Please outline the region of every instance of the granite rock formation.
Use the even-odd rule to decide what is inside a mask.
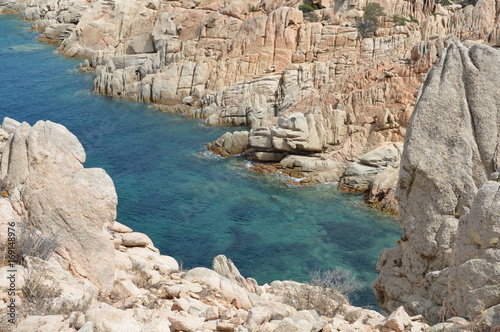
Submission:
[[[358,161],[350,164],[344,173],[342,178],[341,185],[359,192],[367,191],[377,175],[388,169],[398,169],[399,167],[400,158],[403,148],[403,143],[383,143],[373,150],[366,153],[358,157]]]
[[[496,49],[481,44],[468,48],[457,41],[444,50],[441,60],[429,73],[423,86],[406,136],[397,191],[400,207],[399,218],[404,234],[397,247],[383,251],[378,264],[379,276],[374,285],[379,302],[386,308],[391,311],[402,305],[412,314],[424,314],[431,322],[451,316],[473,317],[488,310],[497,312],[500,305],[498,230],[500,226],[500,216],[498,212],[498,200],[499,136],[500,96],[495,92],[500,82],[500,52]],[[498,318],[493,325],[499,325]]]
[[[12,267],[0,265],[0,328],[18,332],[37,331],[94,332],[129,331],[137,332],[154,331],[301,331],[305,332],[357,330],[376,331],[391,329],[398,331],[422,331],[429,326],[419,316],[411,317],[401,308],[386,317],[376,311],[350,306],[342,295],[321,300],[335,310],[335,315],[319,315],[325,308],[309,306],[305,308],[291,297],[298,289],[307,291],[314,286],[288,281],[278,281],[260,286],[251,278],[244,278],[233,263],[223,255],[214,258],[213,270],[199,267],[186,271],[179,271],[179,266],[174,258],[160,254],[148,237],[114,220],[116,200],[113,183],[103,170],[86,169],[81,165],[85,158],[84,150],[76,138],[63,126],[47,121],[39,121],[34,126],[5,119],[2,126],[2,137],[8,136],[7,147],[1,154],[2,194],[0,198],[0,240],[3,247],[8,223],[19,223],[23,217],[28,220],[31,230],[47,234],[56,232],[59,236],[55,255],[44,258],[25,255],[23,265],[16,265],[15,295],[8,294]],[[5,322],[12,297],[15,301],[18,309],[15,323]],[[33,289],[33,283],[45,291],[39,296],[27,293],[26,289]],[[29,310],[38,303],[45,304],[34,311]],[[52,190],[55,185],[59,189],[56,195]],[[18,235],[28,230],[17,229]],[[449,326],[461,326],[450,321]]]
[[[114,272],[111,266],[114,250],[105,231],[105,225],[113,223],[116,217],[117,196],[112,181],[102,169],[85,169],[82,165],[85,161],[85,152],[77,138],[61,125],[50,122],[39,121],[32,127],[25,123],[19,124],[11,133],[9,141],[2,155],[1,164],[1,174],[3,183],[15,207],[31,220],[32,226],[37,227],[43,226],[45,232],[56,235],[61,243],[58,253],[61,257],[70,258],[72,271],[88,279],[95,284],[104,288],[111,287]]]
[[[421,313],[432,322],[456,315],[473,319],[477,329],[499,325],[498,282],[498,211],[495,201],[498,177],[498,95],[485,93],[498,87],[498,51],[480,44],[500,45],[500,34],[496,1],[484,0],[447,6],[433,1],[380,1],[388,14],[374,33],[361,39],[355,27],[367,2],[316,1],[318,23],[305,18],[296,0],[226,1],[88,0],[0,0],[0,12],[19,12],[41,31],[40,40],[56,44],[64,55],[88,57],[81,66],[82,71],[96,71],[95,92],[161,105],[165,108],[205,118],[208,125],[245,124],[253,126],[248,136],[248,155],[261,162],[275,162],[283,172],[312,181],[339,181],[347,166],[382,143],[400,143],[405,135],[407,148],[403,151],[397,196],[401,201],[401,223],[405,234],[397,247],[383,251],[378,264],[380,275],[374,285],[381,304],[397,316],[401,305],[411,314]],[[84,153],[76,139],[60,126],[45,121],[32,127],[5,119],[0,134],[2,192],[11,196],[0,203],[1,220],[16,220],[33,214],[32,224],[49,232],[61,232],[65,239],[51,268],[70,270],[72,278],[87,280],[96,288],[105,290],[112,285],[114,306],[147,308],[159,297],[154,290],[130,285],[137,273],[145,273],[151,285],[163,277],[173,286],[168,296],[185,298],[189,288],[200,289],[175,271],[175,260],[159,255],[145,235],[136,234],[114,222],[116,198],[111,180],[101,170],[83,170]],[[76,314],[79,327],[115,330],[127,322],[136,329],[138,321],[153,330],[166,324],[178,330],[199,329],[201,321],[178,300],[174,311],[185,314],[163,320],[146,320],[140,313],[131,314],[93,298],[95,306],[84,316]],[[94,273],[103,267],[88,257],[77,257],[89,244],[65,222],[75,213],[78,220],[103,238],[108,237],[115,249],[109,258],[113,272]],[[394,201],[395,170],[389,166],[373,177],[367,187],[374,204],[391,205]],[[243,302],[255,306],[253,295],[243,295],[236,301],[225,299],[221,307],[238,309],[222,319],[219,329],[236,329],[249,311],[238,312]],[[246,134],[227,135],[214,144],[222,155],[245,152]],[[284,330],[303,321],[300,316],[274,323],[261,307],[262,321],[249,321],[247,327],[264,326]],[[211,273],[215,281],[206,288],[218,292],[217,283],[232,295],[242,286],[230,278]],[[44,324],[69,325],[68,317],[29,318],[23,328]],[[439,65],[427,76],[411,126],[407,128],[421,81],[440,56]],[[399,322],[383,323],[394,330],[409,329],[415,322],[401,314]],[[455,317],[435,329],[466,327],[468,323]],[[69,141],[55,143],[55,156],[44,144],[60,133]],[[345,315],[338,321],[331,319],[328,324],[340,330],[347,328]],[[395,25],[392,14],[414,19],[402,26]],[[54,222],[45,227],[45,206],[54,212]],[[53,197],[58,185],[68,194],[59,201]],[[89,191],[91,195],[77,205],[71,199]],[[100,200],[90,214],[82,213],[94,199]],[[450,34],[463,41],[464,45],[444,40]],[[372,318],[362,314],[358,324],[365,324]],[[104,186],[96,188],[90,183],[101,178]],[[111,253],[109,243],[102,242],[104,252]],[[189,302],[201,293],[189,291]],[[380,320],[370,327],[381,329]]]
[[[303,183],[339,181],[351,162],[385,142],[395,143],[403,140],[418,90],[424,76],[443,52],[446,36],[451,35],[469,42],[483,42],[494,46],[500,42],[495,0],[445,4],[434,1],[413,1],[389,0],[379,1],[386,13],[373,33],[361,36],[356,27],[363,14],[367,1],[313,1],[315,10],[311,13],[301,11],[302,0],[203,1],[142,0],[133,2],[122,0],[59,0],[21,1],[0,0],[0,12],[19,11],[41,31],[40,40],[59,45],[59,51],[66,55],[87,57],[79,68],[83,71],[95,71],[94,92],[155,104],[161,109],[206,119],[206,125],[230,124],[251,126],[250,145],[245,146],[240,138],[234,147],[227,135],[208,145],[214,153],[225,155],[247,152],[251,159],[263,163],[278,163],[274,169],[301,178]],[[369,195],[378,203],[395,188],[380,188],[371,182]],[[289,126],[301,113],[307,121],[307,127],[290,130]],[[386,171],[377,176],[387,186],[392,178],[382,179]],[[389,198],[381,205],[394,206],[395,199]],[[358,186],[349,187],[350,180],[346,179],[343,187],[356,190]]]

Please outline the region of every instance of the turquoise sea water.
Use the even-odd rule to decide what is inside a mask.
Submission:
[[[173,256],[187,268],[210,265],[215,255],[224,254],[233,260],[244,276],[255,277],[260,284],[278,279],[308,281],[308,271],[338,267],[352,270],[366,287],[352,299],[355,305],[376,306],[375,300],[369,285],[376,277],[375,266],[381,248],[394,246],[401,233],[396,220],[363,205],[361,197],[340,192],[333,184],[307,187],[289,186],[276,176],[258,174],[248,170],[242,157],[223,158],[213,157],[205,151],[204,143],[215,139],[230,128],[206,128],[201,121],[158,112],[140,104],[92,94],[93,74],[79,74],[76,68],[79,60],[66,58],[54,53],[54,48],[36,41],[37,32],[29,30],[29,23],[21,21],[15,16],[0,16],[0,119],[7,116],[33,124],[38,120],[50,120],[64,125],[78,137],[87,151],[87,167],[103,167],[114,180],[119,197],[118,220],[138,231],[148,234],[162,253]]]

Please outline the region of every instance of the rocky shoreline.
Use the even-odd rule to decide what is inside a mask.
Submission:
[[[87,57],[80,67],[82,71],[95,71],[94,92],[154,104],[161,109],[206,119],[206,125],[231,124],[252,126],[247,138],[231,132],[209,144],[210,151],[223,155],[243,152],[258,163],[275,163],[280,171],[303,179],[301,183],[340,182],[345,189],[365,192],[369,203],[397,214],[397,203],[393,196],[396,184],[393,168],[398,168],[397,162],[389,166],[366,164],[359,158],[365,154],[403,141],[419,88],[426,73],[441,55],[450,35],[471,44],[481,42],[497,46],[499,33],[493,0],[484,0],[473,3],[442,3],[438,1],[408,1],[394,0],[380,2],[385,14],[377,18],[378,29],[362,35],[357,25],[364,17],[365,2],[308,1],[290,0],[215,1],[201,0],[143,0],[132,3],[123,0],[21,1],[0,0],[0,12],[18,12],[41,31],[39,40],[60,46],[57,50],[67,56]]]
[[[359,326],[364,329],[375,330],[377,326],[409,318],[403,311],[388,319],[375,311],[350,306],[341,294],[325,299],[334,316],[330,317],[320,316],[314,309],[294,308],[291,293],[310,286],[289,281],[276,281],[269,285],[259,286],[252,278],[243,278],[232,262],[222,255],[214,258],[213,271],[202,267],[183,272],[174,258],[159,254],[149,237],[115,221],[117,198],[112,181],[102,169],[84,169],[85,153],[77,138],[64,127],[49,121],[39,121],[33,127],[5,117],[0,130],[0,142],[2,185],[0,212],[1,230],[6,230],[8,225],[16,224],[17,240],[24,231],[44,236],[55,234],[57,245],[53,254],[44,260],[37,257],[37,251],[14,267],[16,271],[15,299],[18,311],[16,325],[5,322],[11,297],[5,292],[1,299],[2,328],[11,331],[200,331],[342,331]],[[45,291],[36,298],[27,291],[38,281]],[[2,287],[6,287],[9,265],[0,268]],[[418,317],[404,322],[412,326],[425,326]],[[0,233],[0,243],[6,243],[5,232]],[[24,220],[28,220],[29,228],[20,228]]]
[[[112,181],[102,169],[84,169],[85,153],[77,138],[61,125],[41,121],[33,126],[5,118],[0,130],[1,178],[0,224],[6,229],[9,223],[29,226],[15,231],[42,237],[58,234],[55,253],[44,258],[28,255],[15,266],[19,276],[16,296],[2,295],[0,309],[7,316],[12,298],[22,307],[15,331],[90,331],[393,331],[496,331],[500,328],[499,213],[497,200],[499,161],[498,95],[500,56],[498,50],[483,44],[498,45],[495,5],[491,1],[445,6],[434,2],[384,3],[387,14],[410,16],[415,20],[401,27],[382,17],[374,35],[359,39],[354,23],[363,15],[360,4],[343,4],[339,9],[324,1],[315,2],[319,22],[306,21],[297,1],[255,1],[250,3],[215,1],[138,1],[134,4],[117,0],[32,2],[0,0],[1,12],[19,12],[41,30],[40,40],[56,44],[64,55],[89,57],[81,67],[83,71],[96,70],[95,92],[161,105],[206,120],[206,124],[251,124],[250,132],[227,133],[207,146],[220,156],[244,152],[256,162],[270,162],[290,176],[306,177],[305,183],[335,181],[348,190],[366,191],[368,202],[394,213],[398,212],[404,234],[396,247],[382,251],[377,268],[379,276],[374,285],[379,303],[390,312],[389,316],[349,305],[341,294],[320,298],[336,310],[325,314],[318,303],[305,307],[296,300],[316,289],[311,285],[280,281],[260,287],[252,278],[243,278],[228,258],[216,256],[212,270],[199,268],[181,272],[174,258],[161,255],[148,237],[115,221],[117,198]],[[39,284],[45,295],[36,299],[31,287],[36,273],[44,280]],[[7,264],[0,269],[3,290],[7,288]],[[426,72],[439,59],[422,86],[413,112],[418,90]]]
[[[23,233],[41,239],[55,241],[54,252],[43,258],[39,257],[40,248],[31,251],[13,266],[5,265],[0,268],[2,295],[0,299],[1,326],[2,331],[138,331],[280,331],[284,332],[329,331],[480,331],[488,319],[487,310],[472,322],[456,317],[430,327],[422,315],[410,317],[401,306],[387,317],[375,311],[351,306],[340,292],[332,289],[289,281],[279,281],[259,286],[254,279],[242,277],[232,262],[224,256],[215,257],[212,269],[196,268],[186,271],[181,269],[174,258],[160,254],[149,237],[115,221],[117,198],[112,181],[102,169],[85,169],[85,153],[77,138],[64,127],[49,121],[39,121],[33,127],[5,117],[0,130],[0,145],[2,184],[2,197],[0,201],[0,243],[7,243],[7,227],[14,225],[18,241]],[[16,305],[15,325],[8,321],[9,306],[13,301]],[[15,272],[15,292],[10,297],[7,291],[13,268]],[[25,252],[28,242],[16,247],[19,253]]]

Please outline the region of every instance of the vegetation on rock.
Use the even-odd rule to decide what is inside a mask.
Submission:
[[[379,3],[373,2],[366,5],[362,19],[358,21],[357,25],[358,32],[361,37],[364,38],[374,33],[379,26],[378,22],[379,18],[386,15],[383,7]]]
[[[405,26],[407,22],[415,23],[419,24],[419,21],[413,17],[410,13],[409,18],[396,14],[392,16],[393,21],[396,26]]]
[[[298,8],[303,12],[304,18],[306,21],[313,22],[317,22],[320,20],[319,17],[314,11],[319,9],[318,5],[314,4],[310,0],[306,0],[304,4],[299,6]]]
[[[348,296],[362,287],[356,280],[355,277],[350,271],[338,268],[322,271],[314,271],[310,273],[310,282],[305,284],[298,284],[294,287],[288,287],[284,301],[298,310],[316,310],[319,314],[332,317],[341,312],[344,305],[349,305]]]
[[[19,235],[17,245],[18,254],[16,263],[18,263],[25,266],[25,259],[28,257],[37,257],[43,260],[48,259],[55,251],[58,245],[57,236],[53,235],[44,235],[31,226],[27,221],[23,221],[19,227]]]

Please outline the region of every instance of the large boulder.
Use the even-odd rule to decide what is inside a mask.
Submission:
[[[94,327],[94,331],[111,332],[117,331],[130,332],[140,332],[142,329],[142,324],[136,321],[130,313],[126,311],[118,309],[104,303],[100,303],[92,308],[85,313],[85,320],[93,323]]]
[[[245,131],[237,131],[232,133],[227,132],[220,137],[215,141],[211,143],[206,144],[208,150],[218,155],[225,156],[234,155],[244,153],[248,149],[249,145],[249,133]]]
[[[108,288],[112,286],[114,248],[109,235],[105,230],[107,225],[114,222],[116,215],[117,197],[112,179],[101,168],[86,169],[82,166],[85,161],[85,152],[78,139],[63,126],[49,121],[39,121],[32,127],[25,122],[16,127],[2,156],[1,177],[9,193],[13,204],[24,208],[31,224],[44,233],[56,235],[60,245],[56,252],[66,261],[67,267],[74,273],[87,278],[98,287]]]
[[[371,187],[372,187],[377,175],[387,170],[393,170],[391,172],[397,171],[399,164],[403,147],[402,143],[382,143],[374,149],[358,157],[359,160],[350,164],[346,169],[341,180],[341,185],[343,188],[359,192],[367,191]],[[396,183],[388,181],[388,184],[394,185]],[[384,177],[390,177],[389,171]],[[379,182],[383,179],[379,177],[378,182]]]
[[[276,126],[254,126],[250,133],[249,141],[250,147],[257,151],[297,153],[298,154],[307,154],[324,151],[331,144],[338,144],[344,141],[347,135],[346,116],[346,111],[341,109],[334,109],[331,105],[328,107],[314,107],[304,113],[297,112],[279,117]]]
[[[500,95],[495,92],[500,83],[500,51],[481,44],[468,48],[458,42],[452,42],[444,52],[438,64],[429,73],[422,87],[406,136],[397,192],[400,208],[399,217],[404,233],[398,247],[382,253],[378,264],[379,276],[374,284],[378,300],[386,309],[395,310],[401,303],[412,314],[424,313],[430,321],[436,321],[443,315],[471,316],[500,303],[498,271],[500,253],[498,249],[499,210],[497,202],[498,183],[487,182],[489,178],[498,179],[495,173],[500,167]]]
[[[229,279],[212,270],[206,268],[198,267],[188,271],[185,277],[185,280],[197,282],[204,285],[210,289],[214,290],[227,300],[239,302],[243,309],[249,309],[259,302],[259,297],[255,294],[248,291],[242,287],[235,281]]]

